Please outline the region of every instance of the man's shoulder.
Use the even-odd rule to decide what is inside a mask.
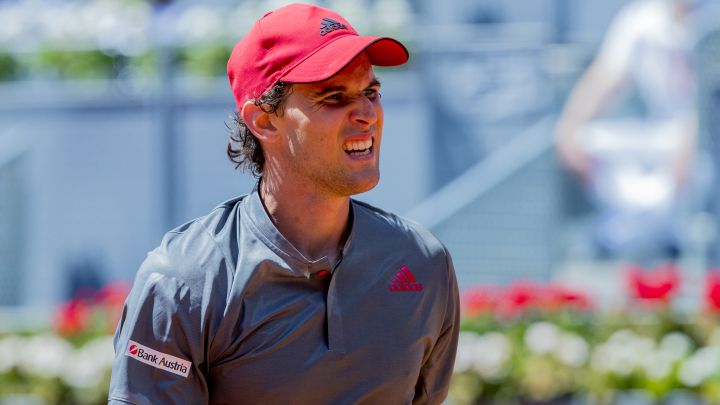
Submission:
[[[203,279],[216,273],[232,270],[227,268],[233,262],[227,259],[232,253],[231,244],[237,231],[236,222],[238,218],[237,212],[244,195],[224,202],[220,204],[207,214],[192,220],[166,233],[162,239],[160,245],[149,253],[140,271],[157,273],[166,276],[188,281],[199,278]]]
[[[404,241],[424,250],[437,254],[446,254],[446,249],[439,239],[434,235],[424,226],[414,221],[371,205],[371,204],[353,199],[354,208],[359,211],[357,215],[363,215],[373,226],[378,228],[371,231],[373,234],[384,235],[383,238],[398,240]]]
[[[235,226],[239,211],[242,201],[248,196],[242,195],[226,201],[218,205],[207,214],[190,221],[169,232],[179,235],[187,234],[188,237],[194,237],[203,234],[212,238],[217,238],[225,236],[230,227]]]

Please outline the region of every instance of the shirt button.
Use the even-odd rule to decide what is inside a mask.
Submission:
[[[317,276],[323,278],[329,275],[331,273],[327,270],[321,270],[316,273]]]

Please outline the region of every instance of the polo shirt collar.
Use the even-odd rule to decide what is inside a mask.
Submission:
[[[329,260],[326,256],[313,260],[308,259],[293,246],[280,232],[270,218],[261,200],[259,193],[259,181],[254,190],[242,201],[242,221],[248,223],[256,235],[272,250],[290,264],[291,269],[296,275],[308,277],[321,270],[334,271]],[[351,229],[341,253],[344,258],[351,245],[354,236],[357,219],[354,203],[351,199],[350,207],[352,219]]]

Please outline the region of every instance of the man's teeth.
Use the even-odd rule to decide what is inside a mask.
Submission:
[[[372,138],[364,141],[349,141],[344,144],[344,150],[348,152],[364,151],[369,149],[372,145]]]

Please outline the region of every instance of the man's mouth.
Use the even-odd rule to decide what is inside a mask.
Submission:
[[[348,154],[352,156],[362,156],[370,154],[372,151],[373,143],[373,139],[372,137],[365,140],[354,140],[346,141],[343,146],[344,151]]]

